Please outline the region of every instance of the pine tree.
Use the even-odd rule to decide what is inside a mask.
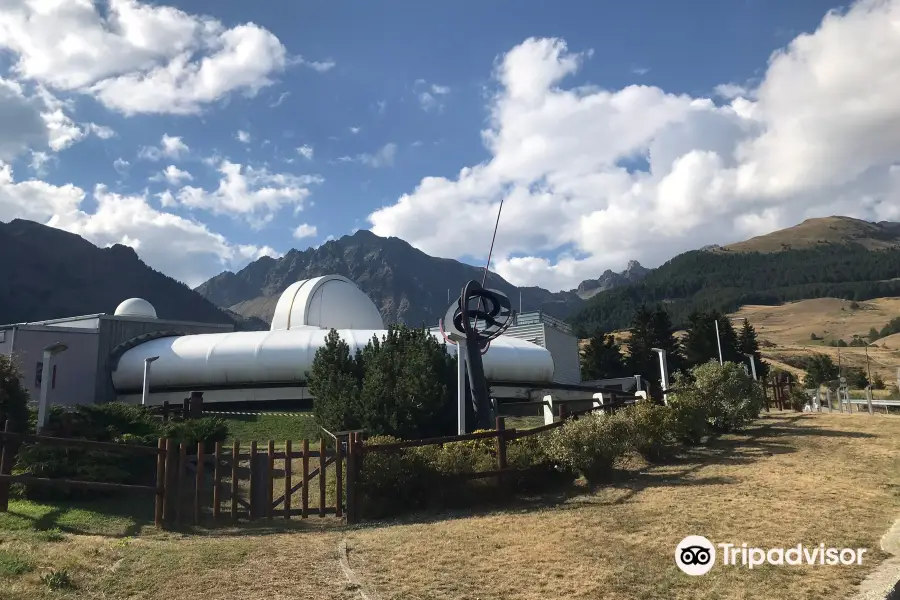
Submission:
[[[741,331],[738,337],[738,344],[740,351],[743,355],[752,355],[755,363],[756,371],[758,378],[763,379],[768,375],[768,365],[763,360],[759,348],[758,338],[755,330],[748,320],[744,319]]]
[[[693,367],[703,364],[711,360],[718,360],[718,353],[715,328],[715,319],[708,311],[696,310],[689,315],[687,321],[687,332],[682,341],[687,366]]]
[[[626,364],[631,374],[640,375],[651,383],[651,389],[657,394],[660,389],[659,359],[653,348],[658,348],[666,351],[669,375],[682,368],[684,363],[679,341],[674,337],[674,331],[668,314],[660,305],[652,310],[643,304],[634,315],[627,345],[629,355]]]
[[[581,372],[583,380],[595,380],[628,376],[620,346],[612,335],[600,332],[592,336],[581,355]]]

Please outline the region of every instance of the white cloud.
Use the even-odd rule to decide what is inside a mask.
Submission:
[[[147,4],[134,0],[111,0],[102,8],[91,0],[21,0],[0,3],[0,46],[11,52],[18,77],[40,82],[56,90],[73,91],[92,95],[109,108],[128,114],[143,113],[191,114],[237,90],[252,95],[272,82],[272,76],[285,68],[288,58],[285,48],[270,31],[251,23],[228,28],[211,17],[190,15],[174,7]]]
[[[314,154],[314,150],[312,146],[308,145],[304,145],[297,148],[297,152],[307,160],[312,160]]]
[[[170,136],[164,133],[161,139],[160,146],[156,147],[142,147],[138,153],[138,157],[146,160],[157,161],[163,158],[177,159],[189,152],[189,146],[178,136]]]
[[[251,138],[250,133],[242,130],[239,130],[236,134],[236,139],[242,143],[246,144],[250,142]]]
[[[316,175],[307,175],[299,176],[281,173],[272,173],[265,169],[257,169],[223,160],[217,165],[221,176],[217,189],[208,191],[201,188],[189,186],[184,187],[175,195],[179,203],[186,208],[206,210],[216,214],[244,217],[253,227],[260,227],[269,222],[277,211],[284,206],[293,206],[297,212],[302,209],[304,200],[310,195],[310,186],[323,183],[323,179]]]
[[[163,180],[171,185],[176,186],[186,181],[192,181],[193,177],[190,173],[173,165],[168,165],[161,173],[154,177],[154,180]]]
[[[305,65],[319,72],[326,72],[330,70],[337,65],[333,60],[327,60],[325,61],[303,61]]]
[[[290,92],[284,92],[279,95],[279,96],[276,101],[272,103],[269,105],[271,108],[275,108],[279,106],[283,103],[286,98],[290,96]]]
[[[0,164],[0,221],[22,218],[40,222],[81,235],[100,247],[123,243],[136,249],[140,257],[151,266],[194,287],[224,269],[237,269],[263,254],[276,255],[272,248],[232,244],[223,236],[212,231],[204,224],[153,208],[143,195],[122,195],[111,193],[102,185],[96,187],[91,195],[95,205],[93,213],[85,212],[84,202],[88,195],[80,188],[71,184],[58,186],[37,180],[15,181],[10,166]]]
[[[424,79],[420,79],[415,82],[414,89],[421,108],[426,111],[430,111],[435,110],[440,111],[445,107],[440,98],[450,93],[450,87],[436,84],[428,84]]]
[[[125,175],[128,171],[131,165],[130,162],[120,157],[113,162],[113,166],[116,171],[121,175]]]
[[[349,127],[349,131],[353,134],[358,134],[361,129],[360,127]]]
[[[315,237],[317,234],[317,229],[315,226],[304,223],[296,228],[293,233],[293,237],[296,239],[301,239],[311,237]]]
[[[56,160],[56,157],[45,152],[41,151],[32,151],[31,154],[32,158],[28,166],[39,176],[46,174],[46,166],[47,164]]]
[[[608,268],[622,268],[629,258],[656,265],[677,253],[711,243],[726,243],[797,223],[807,217],[840,214],[875,220],[900,220],[900,104],[895,100],[900,78],[900,0],[862,0],[844,14],[829,13],[814,33],[800,36],[772,57],[764,76],[752,93],[719,106],[709,99],[670,94],[651,86],[630,86],[616,91],[562,85],[565,78],[579,69],[583,55],[569,52],[561,39],[529,39],[506,54],[496,68],[499,90],[490,103],[490,125],[482,134],[490,159],[462,170],[456,178],[425,177],[413,191],[369,216],[375,234],[400,236],[428,253],[459,257],[464,251],[441,228],[449,205],[461,214],[472,215],[468,237],[479,242],[463,253],[486,255],[500,199],[505,199],[494,256],[497,271],[513,282],[568,289]],[[649,168],[632,166],[643,157]]]
[[[340,162],[356,162],[370,166],[374,168],[379,168],[393,165],[395,161],[397,149],[397,144],[393,143],[387,143],[374,153],[365,153],[354,156],[342,156],[337,159]]]

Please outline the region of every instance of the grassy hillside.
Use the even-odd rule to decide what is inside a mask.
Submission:
[[[900,246],[900,223],[885,222],[874,223],[847,217],[832,217],[808,219],[796,226],[753,238],[723,247],[719,251],[769,253],[787,250],[815,247],[822,244],[849,243],[857,243],[871,250],[890,248]]]
[[[689,313],[698,308],[714,308],[730,313],[745,305],[774,305],[797,300],[828,297],[861,300],[883,297],[900,296],[900,248],[869,249],[861,244],[824,244],[809,248],[771,253],[754,252],[694,251],[681,254],[650,273],[643,281],[598,294],[569,319],[583,337],[597,329],[610,331],[626,327],[635,311],[642,304],[664,303],[674,322],[682,323]]]

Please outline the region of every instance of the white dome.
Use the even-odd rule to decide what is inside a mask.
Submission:
[[[142,317],[156,319],[157,314],[152,304],[141,298],[130,298],[120,303],[115,310],[115,316],[121,316]]]
[[[277,303],[271,326],[272,331],[310,328],[380,330],[385,328],[380,312],[370,298],[357,287],[355,283],[344,277],[336,275],[329,275],[292,283],[282,294]]]

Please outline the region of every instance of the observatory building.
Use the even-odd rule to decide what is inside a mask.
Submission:
[[[47,321],[0,326],[0,351],[15,358],[24,374],[25,382],[36,398],[41,386],[42,361],[48,347],[64,345],[67,349],[52,357],[49,402],[62,404],[116,401],[141,402],[146,363],[150,362],[148,404],[179,403],[192,391],[202,391],[205,403],[290,401],[310,399],[305,380],[317,350],[324,345],[329,329],[336,329],[352,353],[387,331],[377,306],[351,280],[334,274],[297,282],[288,287],[278,299],[270,331],[234,331],[231,325],[207,324],[159,319],[151,303],[137,297],[122,302],[113,315],[99,314]],[[510,383],[535,388],[554,383],[555,357],[547,348],[516,335],[516,327],[493,341],[484,358],[484,372],[490,384]],[[528,323],[529,330],[519,332],[521,336],[537,340],[544,332],[544,323]],[[577,383],[577,339],[570,335],[574,354],[565,361],[575,361],[576,371],[564,373],[566,379]],[[448,344],[447,351],[455,355],[456,347]],[[436,338],[443,339],[438,331],[431,332]]]

